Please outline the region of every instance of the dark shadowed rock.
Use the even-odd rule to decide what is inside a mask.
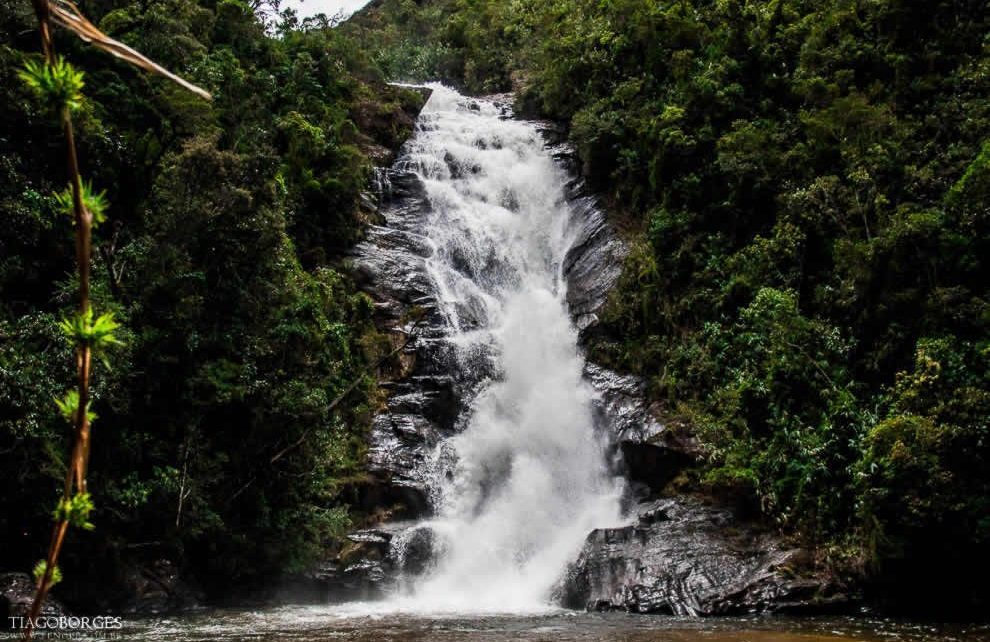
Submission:
[[[293,578],[281,587],[280,592],[284,601],[341,601],[381,599],[394,591],[400,574],[419,574],[428,567],[433,558],[434,533],[430,527],[410,521],[394,521],[372,528],[355,531],[349,534],[346,543],[335,558],[304,574]]]
[[[3,618],[0,628],[10,625],[9,617],[26,617],[30,613],[35,591],[35,585],[31,577],[25,573],[10,572],[0,574],[0,614]],[[49,595],[42,609],[42,615],[55,617],[68,614],[58,599]]]
[[[583,339],[598,322],[598,312],[606,301],[608,294],[621,274],[623,262],[629,250],[610,223],[596,196],[589,191],[585,182],[578,176],[580,161],[574,147],[566,141],[566,129],[552,122],[538,121],[535,126],[543,139],[552,158],[573,177],[566,185],[565,191],[569,204],[574,210],[571,247],[565,256],[562,267],[568,290],[566,299],[573,319]]]
[[[657,417],[658,411],[645,400],[645,382],[637,377],[620,374],[587,362],[584,371],[585,376],[598,394],[595,404],[598,417],[598,425],[607,430],[611,441],[621,452],[623,471],[629,479],[645,484],[653,490],[660,490],[685,468],[696,463],[701,451],[698,441],[687,428],[678,424],[661,423]]]
[[[120,609],[125,613],[156,614],[193,608],[201,604],[205,597],[203,591],[182,577],[176,565],[169,559],[156,559],[127,567],[124,577],[124,590],[128,596]]]
[[[288,598],[298,599],[300,595],[312,600],[317,598],[321,601],[362,601],[380,599],[385,595],[389,576],[381,561],[372,559],[359,559],[352,564],[345,566],[335,562],[327,562],[307,575],[308,585],[298,580],[293,586],[283,589],[283,594]]]
[[[447,432],[453,430],[458,414],[458,402],[455,382],[452,377],[443,375],[421,375],[410,377],[406,380],[389,385],[391,395],[388,403],[389,411],[420,415],[435,424],[440,431]]]
[[[433,560],[434,556],[435,533],[429,526],[419,525],[405,531],[394,539],[391,554],[397,569],[406,574],[417,575],[425,571]]]
[[[370,600],[383,598],[392,580],[393,564],[389,557],[390,548],[397,524],[388,527],[367,529],[352,532],[336,557],[303,574],[291,577],[278,588],[279,601],[291,602],[308,601],[318,602],[335,601]]]
[[[419,176],[410,168],[408,160],[400,160],[394,168],[389,169],[384,172],[385,179],[383,183],[385,187],[381,195],[382,199],[382,205],[391,206],[382,208],[385,216],[394,220],[408,220],[411,215],[419,211],[424,206],[425,188]]]
[[[824,581],[811,577],[795,578],[805,557],[803,551],[788,547],[775,537],[752,526],[741,523],[727,510],[706,506],[693,499],[680,498],[662,500],[641,505],[634,522],[628,526],[595,530],[588,537],[580,556],[568,572],[560,591],[564,606],[597,610],[622,610],[640,613],[664,613],[682,615],[714,615],[786,610],[834,609],[848,601]]]
[[[564,258],[562,269],[568,287],[566,299],[572,316],[582,334],[598,323],[597,312],[605,303],[609,292],[621,274],[622,262],[626,253],[626,248],[606,220],[604,213],[599,210],[591,197],[582,197],[571,202],[576,212],[572,233],[574,241]]]
[[[374,482],[368,487],[365,499],[366,509],[371,510],[377,507],[390,507],[397,516],[414,517],[426,514],[430,511],[426,482],[423,476],[424,464],[438,438],[437,430],[425,417],[415,414],[384,413],[375,417],[369,438],[367,468]]]

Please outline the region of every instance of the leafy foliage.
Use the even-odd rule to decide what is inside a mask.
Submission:
[[[27,60],[22,70],[17,73],[20,79],[31,88],[41,101],[55,109],[66,108],[73,111],[79,109],[82,103],[83,73],[78,71],[61,57],[57,57],[50,66],[41,60]]]
[[[55,398],[55,402],[61,414],[66,421],[73,425],[76,423],[77,413],[79,409],[79,394],[78,389],[72,389],[66,393],[62,399]],[[87,415],[90,422],[96,418],[96,414],[87,408]]]
[[[90,213],[93,218],[93,225],[94,229],[106,221],[106,211],[109,205],[106,199],[106,190],[97,192],[93,188],[91,182],[85,181],[81,183],[81,191],[80,196],[85,210]],[[67,186],[63,191],[56,193],[54,197],[57,208],[63,213],[71,218],[74,218],[74,194],[71,186]]]
[[[32,575],[37,583],[44,576],[47,571],[48,566],[46,560],[42,559],[37,562],[32,571]],[[52,572],[51,584],[54,585],[60,583],[63,579],[61,571],[59,567],[55,566]]]
[[[80,492],[67,499],[61,499],[54,512],[53,516],[55,521],[66,521],[72,526],[86,530],[93,530],[94,526],[89,520],[89,516],[95,506],[89,493],[84,492]]]
[[[118,345],[122,343],[116,336],[115,332],[120,326],[114,319],[114,314],[110,312],[96,317],[92,308],[88,308],[86,311],[62,320],[60,327],[67,338],[69,338],[73,345],[82,345],[90,347],[95,354],[101,355],[111,346]]]

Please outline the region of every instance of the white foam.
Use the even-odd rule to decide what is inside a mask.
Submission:
[[[422,126],[410,144],[411,165],[423,180],[432,208],[422,230],[436,250],[427,266],[458,349],[469,356],[481,341],[495,349],[497,374],[468,408],[462,432],[441,445],[435,458],[432,495],[438,516],[428,521],[436,535],[436,565],[387,604],[349,605],[343,609],[399,613],[541,613],[552,612],[551,592],[591,529],[619,524],[621,483],[608,472],[604,443],[594,431],[591,388],[582,380],[583,359],[564,299],[566,288],[560,267],[572,241],[572,214],[564,195],[565,174],[549,156],[532,124],[502,118],[496,104],[464,97],[436,84],[421,117]],[[466,308],[478,319],[461,319]]]

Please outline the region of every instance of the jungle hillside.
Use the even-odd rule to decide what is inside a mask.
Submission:
[[[119,323],[118,341],[93,370],[92,530],[72,530],[62,561],[62,599],[92,606],[127,603],[134,566],[164,558],[214,598],[312,568],[369,517],[360,506],[369,425],[386,396],[377,383],[397,344],[374,324],[375,303],[355,285],[346,256],[375,219],[365,200],[376,167],[388,166],[413,131],[424,93],[396,83],[439,81],[475,96],[510,92],[518,116],[554,122],[578,154],[581,174],[629,248],[618,283],[584,342],[589,361],[642,379],[661,418],[699,440],[702,461],[673,480],[669,490],[729,501],[741,512],[814,551],[814,565],[873,604],[895,612],[979,615],[990,603],[990,85],[990,10],[983,0],[375,0],[341,25],[326,16],[304,19],[276,3],[235,0],[84,0],[78,6],[99,28],[211,93],[210,101],[128,66],[65,32],[55,32],[56,50],[85,75],[81,103],[74,112],[79,164],[110,205],[93,238],[91,299]],[[60,126],[19,75],[27,62],[42,60],[35,15],[28,2],[0,0],[0,486],[0,570],[28,572],[44,554],[72,439],[57,400],[74,377],[73,349],[61,329],[77,290],[73,228],[58,194],[67,186]]]

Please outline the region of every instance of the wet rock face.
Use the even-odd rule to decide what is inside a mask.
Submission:
[[[772,611],[809,611],[834,609],[846,603],[846,598],[820,579],[793,579],[795,568],[803,563],[804,551],[784,547],[773,537],[735,519],[729,511],[710,507],[688,498],[662,500],[641,504],[633,524],[621,528],[597,529],[590,534],[579,557],[569,570],[561,588],[561,598],[564,605],[571,608],[685,615],[720,615]]]
[[[682,470],[697,463],[701,450],[698,440],[683,426],[659,421],[657,410],[645,400],[645,381],[637,377],[619,374],[588,362],[584,370],[585,378],[597,392],[596,408],[599,426],[608,433],[611,442],[621,452],[620,467],[627,479],[644,485],[653,491],[660,491]]]
[[[324,587],[325,592],[324,599],[341,600],[365,600],[383,597],[391,575],[392,565],[389,560],[390,543],[394,534],[392,530],[383,528],[357,531],[348,536],[349,543],[341,552],[337,559],[327,563],[311,575],[314,580]]]
[[[563,262],[563,274],[568,283],[567,302],[578,329],[583,335],[598,322],[597,312],[605,303],[609,292],[621,274],[622,264],[627,248],[618,238],[606,221],[605,216],[595,205],[591,198],[583,198],[576,202],[577,208],[575,239]]]
[[[304,578],[297,578],[292,583],[281,586],[277,600],[292,604],[302,600],[323,603],[327,602],[360,601],[379,599],[385,595],[385,586],[388,576],[381,561],[369,558],[357,560],[345,567],[336,562],[328,562],[311,572]]]
[[[379,507],[393,508],[399,516],[414,517],[428,512],[427,488],[422,473],[426,459],[438,441],[442,428],[433,419],[446,420],[444,402],[453,402],[456,394],[450,382],[429,372],[430,358],[420,359],[429,337],[441,334],[423,258],[428,255],[423,238],[413,232],[389,227],[372,227],[366,240],[357,246],[353,257],[356,274],[375,300],[379,326],[396,334],[401,342],[403,334],[416,333],[402,355],[417,377],[415,385],[407,379],[383,384],[391,393],[386,411],[375,417],[368,439],[368,470],[372,481],[361,489],[361,507],[370,512]],[[407,323],[406,316],[413,305],[425,309],[424,322],[414,329]],[[386,211],[386,216],[400,223],[410,215],[401,205]],[[432,351],[433,361],[443,360],[436,354],[440,349]]]
[[[429,207],[423,186],[416,174],[405,169],[401,158],[393,168],[380,171],[377,178],[379,214],[383,224],[370,227],[366,238],[352,253],[353,272],[358,281],[375,302],[378,326],[403,341],[413,334],[401,357],[408,367],[393,380],[381,382],[389,395],[386,410],[375,418],[369,435],[367,467],[371,480],[359,490],[361,508],[368,512],[386,508],[392,517],[411,518],[427,516],[431,510],[428,498],[428,459],[441,439],[455,431],[462,400],[490,371],[482,357],[477,364],[466,364],[458,360],[454,346],[449,342],[446,321],[440,313],[425,262],[433,251],[419,231]],[[413,309],[420,317],[415,324],[410,319]]]
[[[35,592],[35,586],[31,577],[25,573],[12,573],[0,573],[0,614],[3,618],[0,622],[0,631],[9,626],[11,617],[27,617],[30,612]],[[41,616],[54,617],[68,615],[65,609],[57,598],[49,596],[43,606]]]
[[[595,196],[580,178],[574,178],[566,185],[566,195],[575,213],[572,231],[572,244],[563,261],[562,272],[567,284],[567,301],[571,315],[583,339],[598,322],[597,313],[605,303],[609,292],[619,278],[628,248],[608,222],[605,212],[600,208]],[[564,140],[565,134],[560,127],[551,123],[538,123],[538,129],[545,142],[552,157],[573,176],[577,176],[580,163],[574,148]]]
[[[430,527],[415,522],[402,521],[386,523],[380,527],[355,531],[348,535],[348,541],[337,557],[307,574],[308,587],[300,581],[289,590],[283,590],[288,602],[306,592],[320,601],[332,600],[336,601],[380,599],[395,591],[399,576],[415,576],[427,571],[434,558],[435,535]]]

